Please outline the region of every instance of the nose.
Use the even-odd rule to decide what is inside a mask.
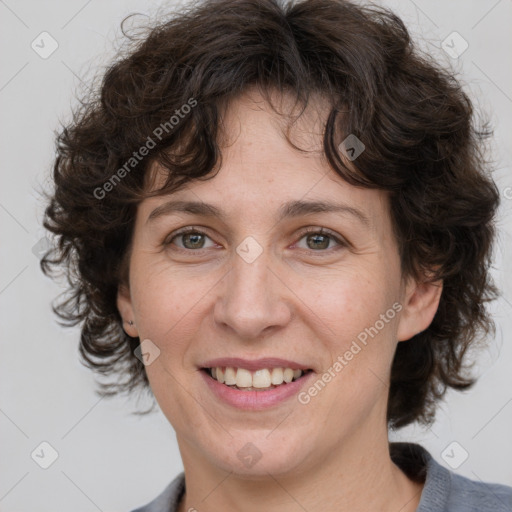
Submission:
[[[264,251],[255,261],[249,263],[236,253],[233,254],[231,270],[224,276],[221,295],[217,299],[214,310],[214,321],[223,328],[231,330],[231,335],[248,341],[260,338],[287,325],[291,317],[290,305],[286,298],[286,287],[283,277],[279,275],[278,266],[272,264],[271,258],[267,256],[268,251]]]

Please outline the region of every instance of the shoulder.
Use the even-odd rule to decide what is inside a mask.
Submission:
[[[424,481],[424,486],[417,512],[512,512],[512,487],[500,484],[477,481],[457,474],[438,463],[426,449],[419,445],[411,443],[392,443],[391,452],[393,460],[410,476]]]
[[[512,487],[499,484],[477,481],[458,475],[451,473],[451,490],[448,501],[448,510],[456,512],[460,511],[469,512],[512,512]]]
[[[184,472],[180,472],[175,478],[156,498],[149,503],[132,511],[133,512],[176,512],[180,500],[185,490],[185,483]]]

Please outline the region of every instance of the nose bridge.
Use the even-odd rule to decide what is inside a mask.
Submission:
[[[263,249],[250,237],[241,243],[233,254],[230,270],[226,276],[222,295],[218,300],[215,309],[215,318],[218,323],[226,325],[236,332],[237,337],[256,338],[269,327],[284,326],[289,319],[290,313],[286,304],[283,300],[283,286],[274,274],[275,272],[270,249]]]

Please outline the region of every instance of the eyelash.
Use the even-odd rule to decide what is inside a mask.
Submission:
[[[319,256],[325,255],[325,253],[329,254],[333,251],[338,250],[349,245],[345,240],[326,228],[310,227],[300,232],[299,237],[299,241],[307,235],[312,234],[327,235],[338,244],[338,248],[325,249],[316,251],[311,249],[310,251]],[[172,245],[173,240],[180,236],[192,233],[195,234],[204,235],[209,238],[211,238],[207,233],[193,226],[189,226],[172,233],[163,243],[164,246]],[[176,247],[176,250],[183,252],[194,253],[200,253],[209,249],[185,249],[180,247]],[[309,250],[307,249],[299,249],[302,250]]]

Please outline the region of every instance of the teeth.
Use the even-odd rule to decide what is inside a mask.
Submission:
[[[237,371],[236,376],[236,383],[237,387],[251,387],[252,385],[252,377],[251,372],[245,369],[241,368],[240,367]]]
[[[262,369],[252,372],[244,368],[222,367],[210,368],[210,375],[219,382],[227,385],[245,389],[266,389],[286,383],[289,383],[301,377],[304,372],[299,369],[284,368]]]
[[[288,368],[286,368],[285,370],[284,368],[283,377],[285,382],[288,383],[292,381],[294,376],[294,372],[292,369]]]
[[[226,367],[224,375],[225,382],[223,382],[227,385],[236,385],[236,373],[233,367]]]
[[[283,375],[283,369],[281,368],[275,368],[272,370],[271,377],[271,383],[274,385],[278,385],[282,384],[284,380]]]
[[[271,375],[269,369],[264,369],[254,372],[252,378],[252,383],[253,387],[260,388],[265,388],[270,387],[271,383]]]

